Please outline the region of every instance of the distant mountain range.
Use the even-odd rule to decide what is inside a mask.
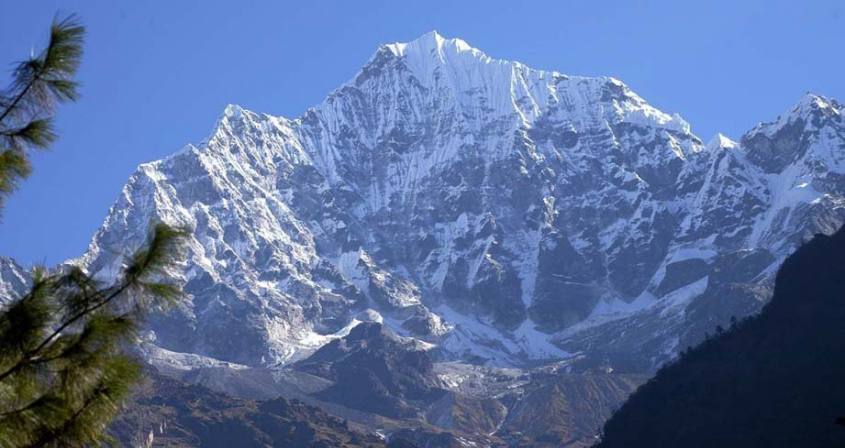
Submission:
[[[412,42],[382,45],[354,78],[330,93],[322,103],[292,120],[227,106],[209,137],[164,159],[140,165],[124,187],[84,255],[73,261],[103,279],[114,275],[128,253],[144,241],[150,222],[161,221],[191,228],[190,262],[181,276],[189,298],[172,312],[152,318],[141,350],[148,361],[168,374],[238,396],[266,399],[289,393],[387,434],[401,431],[419,444],[449,434],[490,443],[539,439],[549,431],[548,446],[590,444],[601,423],[644,378],[716,329],[759,311],[771,296],[775,273],[784,258],[814,234],[833,234],[845,221],[845,109],[835,100],[809,93],[773,121],[758,124],[736,142],[719,134],[705,143],[679,115],[658,111],[617,78],[569,76],[490,57],[459,39],[447,39],[432,31]],[[0,296],[10,298],[25,287],[28,274],[10,259],[0,259]],[[374,392],[379,399],[361,402],[361,391]],[[585,408],[573,408],[572,396],[585,399]],[[423,422],[433,431],[408,429]]]

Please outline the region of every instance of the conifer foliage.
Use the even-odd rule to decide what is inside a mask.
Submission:
[[[146,245],[127,258],[120,272],[106,283],[90,276],[78,266],[65,266],[51,271],[41,268],[34,269],[30,290],[21,298],[0,301],[8,304],[0,313],[0,448],[23,447],[85,446],[108,441],[103,432],[141,375],[140,365],[128,351],[129,345],[135,342],[138,326],[149,311],[169,306],[180,297],[181,291],[172,279],[184,260],[185,231],[160,224],[153,226]],[[47,49],[16,65],[11,85],[0,96],[0,204],[30,172],[29,155],[34,150],[46,148],[56,139],[51,120],[57,104],[77,99],[77,82],[73,79],[81,59],[84,28],[74,15],[52,23]]]
[[[48,45],[41,53],[18,63],[13,72],[13,79],[9,87],[0,93],[0,208],[5,199],[31,171],[29,152],[36,149],[46,149],[56,138],[51,117],[59,102],[73,101],[78,98],[78,84],[73,78],[79,66],[85,29],[74,15],[61,20],[55,19],[51,27]]]

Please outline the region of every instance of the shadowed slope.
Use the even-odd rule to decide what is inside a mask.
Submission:
[[[760,315],[740,323],[734,328],[709,340],[660,371],[654,379],[640,388],[606,425],[602,447],[673,446],[718,446],[766,447],[775,446],[845,446],[845,427],[836,424],[837,419],[845,414],[845,268],[845,229],[831,236],[817,236],[786,260],[778,273],[773,300]]]

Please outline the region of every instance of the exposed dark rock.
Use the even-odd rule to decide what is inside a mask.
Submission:
[[[310,357],[295,364],[296,369],[330,380],[335,384],[313,395],[318,399],[337,403],[352,408],[396,418],[406,418],[418,416],[421,405],[435,400],[445,393],[433,370],[433,364],[427,352],[419,348],[414,341],[401,339],[381,324],[373,322],[365,322],[354,327],[346,337],[332,341],[321,348]]]

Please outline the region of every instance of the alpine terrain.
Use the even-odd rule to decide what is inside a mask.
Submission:
[[[482,434],[487,443],[554,434],[548,444],[587,443],[613,409],[649,374],[719,326],[759,311],[771,295],[775,273],[782,260],[812,234],[832,234],[845,220],[845,111],[839,102],[809,93],[775,120],[759,124],[735,142],[720,134],[705,143],[679,115],[661,112],[615,78],[571,76],[493,58],[463,42],[431,32],[412,42],[383,45],[350,81],[336,89],[319,105],[290,120],[227,105],[208,139],[160,160],[138,166],[81,258],[71,261],[106,279],[118,270],[127,251],[143,242],[150,222],[161,221],[190,228],[190,264],[183,280],[189,299],[171,313],[152,318],[143,351],[149,362],[181,377],[265,400],[282,392],[329,406],[326,410],[391,431],[409,418],[458,434]],[[1,290],[25,283],[25,274],[10,260],[0,260]],[[572,396],[597,405],[591,409],[572,409]],[[366,390],[379,399],[364,403],[356,393]],[[545,421],[559,411],[571,420]],[[417,443],[426,436],[404,428]]]

